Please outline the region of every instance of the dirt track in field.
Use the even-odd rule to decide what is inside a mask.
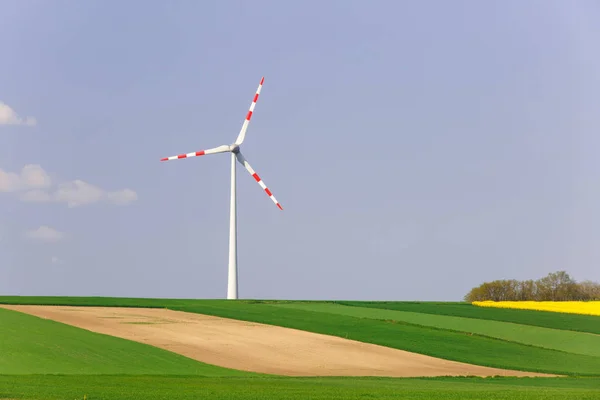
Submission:
[[[436,376],[494,376],[554,376],[552,375],[490,368],[450,361],[371,344],[281,327],[164,309],[50,306],[0,305],[1,307],[64,323],[91,331],[140,342],[171,351],[202,362],[229,368],[262,373],[292,376],[378,376],[401,377]]]

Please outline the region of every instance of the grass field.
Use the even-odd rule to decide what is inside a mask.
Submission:
[[[154,400],[164,399],[183,400],[209,399],[213,400],[230,399],[253,400],[273,399],[298,400],[364,399],[475,400],[487,399],[500,400],[597,400],[600,393],[599,381],[595,379],[512,378],[431,378],[427,379],[347,378],[219,378],[184,376],[172,377],[116,376],[0,376],[0,398],[53,400],[58,399],[82,399],[86,395],[87,399]]]
[[[0,297],[0,303],[104,306],[159,307],[265,323],[355,339],[454,360],[496,367],[573,375],[566,378],[437,378],[430,379],[383,378],[294,378],[254,375],[203,364],[150,346],[85,331],[69,326],[6,310],[0,310],[0,399],[82,399],[85,394],[88,399],[224,399],[228,398],[245,399],[451,399],[600,399],[600,359],[597,346],[598,336],[580,332],[600,331],[600,317],[570,315],[563,321],[561,314],[519,310],[490,309],[467,307],[459,303],[437,304],[434,308],[431,303],[305,302],[79,298],[34,298]],[[161,376],[142,376],[155,373]]]
[[[431,314],[452,316],[491,320],[565,330],[569,330],[600,334],[600,320],[597,316],[570,314],[561,314],[541,311],[478,307],[468,303],[444,302],[373,302],[339,301],[338,304],[354,306]]]
[[[430,327],[445,329],[460,332],[467,332],[498,339],[577,354],[600,356],[600,335],[527,325],[488,320],[428,314],[413,312],[347,306],[338,304],[318,303],[290,303],[278,305],[280,307],[290,308],[350,316],[355,317],[395,321]]]

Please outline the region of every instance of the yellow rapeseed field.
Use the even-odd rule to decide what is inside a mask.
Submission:
[[[600,316],[600,301],[502,301],[498,302],[492,301],[476,301],[471,304],[476,306],[487,307],[535,310],[544,311],[549,311],[554,312],[593,315]]]

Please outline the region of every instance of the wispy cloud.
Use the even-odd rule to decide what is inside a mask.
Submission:
[[[25,234],[26,237],[30,239],[42,241],[47,242],[56,242],[60,241],[66,237],[64,233],[60,232],[55,229],[45,225],[33,230],[27,231]]]
[[[0,102],[0,125],[21,125],[34,126],[38,123],[35,118],[31,117],[22,118],[9,106],[6,103]]]
[[[54,199],[55,201],[67,203],[68,207],[75,207],[95,203],[101,201],[105,194],[103,190],[98,187],[80,180],[74,180],[76,181],[67,182],[59,185],[58,188],[54,194]]]
[[[53,185],[51,178],[41,166],[31,164],[26,166],[18,173],[5,171],[0,169],[0,192],[19,192],[19,197],[22,201],[36,203],[46,203],[51,202],[68,204],[66,205],[71,208],[102,202],[122,206],[136,201],[138,197],[136,192],[129,188],[113,191],[108,191],[79,179],[65,182],[55,185],[54,189],[50,189]]]
[[[42,190],[33,190],[25,192],[20,196],[21,200],[28,202],[51,202],[66,203],[69,208],[82,206],[100,202],[105,202],[119,206],[127,205],[137,200],[137,193],[130,189],[125,189],[114,191],[106,191],[96,186],[80,180],[75,180],[60,184],[55,191],[49,192]]]

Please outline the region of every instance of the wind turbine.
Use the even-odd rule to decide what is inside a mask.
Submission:
[[[228,284],[227,299],[238,299],[237,258],[237,216],[236,205],[237,201],[236,194],[236,160],[245,167],[245,168],[267,194],[281,211],[283,208],[259,176],[250,165],[240,151],[240,146],[244,141],[247,129],[252,116],[264,82],[264,77],[262,77],[241,129],[234,143],[230,145],[222,145],[218,147],[169,157],[162,158],[161,161],[168,161],[213,154],[231,152],[231,178],[230,201],[230,222],[229,245]]]

